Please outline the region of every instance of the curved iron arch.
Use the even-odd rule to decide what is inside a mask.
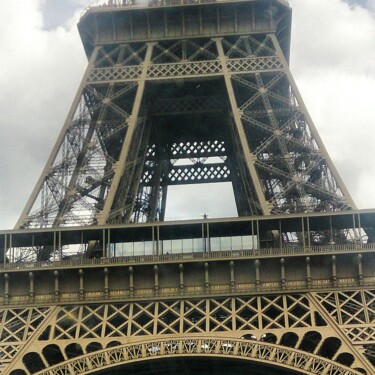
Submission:
[[[70,374],[72,370],[74,374],[88,374],[131,363],[148,360],[182,356],[201,356],[224,357],[263,363],[296,371],[303,374],[356,375],[364,374],[333,361],[315,355],[290,348],[268,343],[238,339],[225,339],[216,337],[200,339],[193,337],[171,339],[155,339],[112,347],[80,356],[38,372],[37,375],[53,375]]]

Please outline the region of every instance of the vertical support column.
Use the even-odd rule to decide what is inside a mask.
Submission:
[[[34,276],[33,272],[29,272],[29,300],[30,302],[34,302]]]
[[[258,174],[255,167],[255,163],[256,157],[251,153],[244,128],[241,119],[241,114],[237,106],[236,100],[231,80],[230,73],[227,67],[227,63],[221,40],[221,38],[215,38],[219,59],[221,63],[226,87],[232,112],[233,113],[234,121],[246,163],[247,168],[252,180],[258,200],[264,215],[270,215],[272,206],[265,198]]]
[[[285,259],[283,258],[280,259],[281,276],[281,289],[284,290],[285,290],[286,284],[285,267]]]
[[[307,222],[307,235],[308,241],[307,245],[310,250],[311,247],[311,239],[310,226],[310,222],[309,217],[306,218]]]
[[[108,268],[104,268],[104,298],[107,299],[108,299],[109,295],[109,272]]]
[[[332,278],[333,286],[337,287],[337,272],[336,261],[336,257],[334,254],[332,257]]]
[[[6,273],[4,275],[4,303],[7,304],[9,303],[9,275],[10,274]]]
[[[159,269],[158,265],[155,265],[154,268],[154,289],[155,295],[158,295],[159,291]]]
[[[129,267],[129,288],[130,296],[133,297],[134,295],[134,269],[133,267]]]
[[[153,224],[151,228],[152,244],[152,254],[154,258],[155,256],[156,254],[157,256],[157,252],[155,238],[155,227]]]
[[[211,252],[211,244],[210,235],[209,228],[209,224],[207,221],[206,225],[207,237],[207,253],[210,254]]]
[[[121,150],[119,160],[113,165],[114,175],[109,191],[104,204],[103,210],[97,214],[98,225],[102,225],[106,223],[108,219],[115,196],[120,183],[120,181],[124,171],[134,133],[138,122],[138,117],[141,106],[147,75],[147,71],[151,60],[154,43],[147,43],[147,49],[140,77],[131,115],[128,120],[128,127],[124,141]]]
[[[8,249],[7,248],[7,234],[4,234],[4,253],[3,264],[6,265],[6,254]]]
[[[311,288],[312,284],[311,273],[311,262],[310,257],[306,257],[306,279],[307,287],[310,288]]]
[[[54,298],[55,302],[58,302],[59,300],[59,273],[56,269],[54,272]]]
[[[234,266],[234,262],[232,261],[229,262],[230,272],[230,283],[231,291],[234,291],[235,287],[235,279]]]
[[[301,219],[301,225],[302,235],[302,239],[303,251],[306,251],[306,246],[305,229],[305,222],[303,216]]]
[[[204,263],[205,275],[205,289],[206,293],[209,293],[210,289],[209,271],[209,263],[207,262]]]
[[[203,222],[201,225],[202,241],[202,252],[205,253],[206,253],[206,248],[205,231],[205,227]]]
[[[105,258],[106,256],[106,231],[104,228],[102,231],[102,257]]]
[[[179,287],[180,285],[180,293],[183,294],[184,292],[184,266],[181,262],[181,264],[179,264],[179,270],[180,282]]]
[[[156,246],[157,256],[161,255],[160,254],[160,229],[159,224],[156,228],[157,230],[156,234],[157,233],[156,239],[157,243]]]
[[[79,269],[79,296],[80,300],[83,300],[84,298],[84,284],[83,275],[84,273],[82,269]]]
[[[10,234],[9,237],[9,242],[10,258],[11,262],[15,263],[16,260],[15,259],[13,244],[12,238],[12,234]]]
[[[111,258],[111,237],[110,239],[111,233],[110,228],[108,228],[107,233],[107,245],[106,243],[107,251],[107,257],[110,258]]]
[[[257,258],[257,260],[255,260],[255,278],[256,290],[259,291],[260,287],[261,280],[260,279],[260,262]]]
[[[362,254],[359,254],[357,258],[358,264],[358,281],[359,285],[363,286],[363,267]]]
[[[56,243],[57,245],[56,236],[56,231],[54,231],[53,234],[53,260],[54,264],[56,260]]]

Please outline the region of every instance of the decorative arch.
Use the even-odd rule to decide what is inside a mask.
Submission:
[[[293,370],[302,374],[321,374],[323,370],[329,375],[363,375],[356,369],[352,369],[334,361],[295,349],[264,342],[236,339],[210,338],[198,339],[194,337],[186,337],[182,338],[150,340],[137,343],[121,345],[82,355],[38,372],[38,375],[52,375],[71,374],[71,370],[76,374],[87,374],[105,370],[126,364],[149,360],[183,356],[207,356],[245,360],[267,364]]]

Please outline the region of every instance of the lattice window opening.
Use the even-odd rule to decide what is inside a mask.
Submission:
[[[200,166],[194,165],[189,168],[185,167],[174,167],[169,174],[169,180],[173,183],[178,183],[199,181],[206,182],[221,180],[226,180],[230,177],[230,172],[229,168],[225,165],[204,165]]]
[[[1,342],[22,341],[27,337],[40,325],[44,318],[45,311],[38,309],[9,309],[2,312],[2,323],[0,327],[0,338]],[[29,325],[27,325],[27,321],[31,321]]]
[[[273,45],[272,40],[265,34],[256,34],[258,35],[253,35],[226,37],[222,39],[222,43],[225,55],[231,58],[240,58],[252,56],[276,56],[276,52]]]
[[[322,336],[319,332],[313,331],[308,331],[303,337],[299,345],[298,344],[298,349],[310,353],[314,353],[319,346],[322,340]]]
[[[157,64],[178,62],[183,61],[197,61],[216,60],[218,55],[215,42],[207,38],[202,39],[196,39],[192,40],[188,39],[184,40],[160,41],[154,47],[153,51],[152,62]]]
[[[281,61],[276,57],[256,57],[258,58],[242,59],[232,59],[227,61],[227,67],[230,72],[235,72],[242,73],[246,72],[252,73],[255,71],[281,71],[282,67]]]
[[[43,356],[48,364],[49,366],[53,366],[65,361],[64,357],[61,350],[59,346],[55,344],[50,344],[43,348],[42,352]]]
[[[210,157],[182,158],[177,160],[172,166],[177,167],[182,166],[180,167],[189,166],[209,166],[213,164],[217,165],[218,164],[224,164],[227,158],[226,156],[208,156]]]
[[[198,142],[199,141],[187,142],[173,143],[171,147],[171,154],[173,157],[184,156],[192,156],[196,157],[201,155],[203,156],[214,155],[220,156],[225,155],[226,151],[225,140],[216,140],[214,141],[208,141],[202,142],[204,141]],[[219,161],[218,159],[215,160]]]
[[[88,77],[87,81],[89,82],[96,83],[112,81],[122,81],[120,80],[129,81],[134,81],[139,79],[142,71],[142,66],[128,66],[126,67],[102,68],[98,68],[91,71]]]
[[[149,168],[145,169],[144,167],[143,173],[141,179],[141,184],[147,185],[148,184],[152,183],[154,177],[155,169],[153,168]]]
[[[137,65],[141,65],[144,60],[147,47],[146,43],[131,43],[133,44],[122,45],[108,46],[104,46],[99,49],[98,55],[94,64],[98,68],[102,68],[118,66]]]
[[[350,291],[348,292],[335,292],[324,294],[319,293],[317,296],[321,304],[334,319],[341,324],[366,324],[373,322],[373,314],[367,300],[367,292]]]
[[[207,111],[215,111],[222,110],[222,103],[225,99],[219,96],[196,96],[191,95],[180,98],[173,98],[157,99],[153,107],[153,113],[157,115],[169,113],[182,113],[186,112]],[[200,88],[200,84],[196,84],[195,88]]]
[[[221,74],[222,70],[221,65],[219,61],[203,61],[199,62],[195,62],[162,64],[158,64],[150,65],[148,69],[147,76],[149,78],[169,77],[182,76],[190,76],[210,74]]]
[[[155,157],[156,153],[156,144],[151,144],[150,146],[149,144],[146,154],[146,159],[145,163],[147,166],[147,163],[154,163],[154,161],[149,160],[154,157]]]

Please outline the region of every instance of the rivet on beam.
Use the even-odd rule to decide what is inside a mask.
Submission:
[[[229,262],[230,270],[230,284],[232,291],[235,287],[235,281],[234,266],[234,262],[232,261]]]
[[[261,281],[260,280],[260,262],[257,258],[257,260],[255,260],[255,278],[256,286],[256,290],[259,290],[260,288]]]
[[[310,288],[311,288],[312,284],[311,271],[311,262],[310,257],[306,257],[306,277],[307,287]]]
[[[5,284],[4,293],[4,303],[7,304],[9,303],[9,275],[10,274],[6,273],[4,275]]]
[[[359,285],[363,286],[363,269],[362,254],[358,254],[357,261],[358,259],[358,279]]]
[[[183,264],[179,264],[180,278],[180,293],[183,294],[184,292],[184,266]]]
[[[54,298],[56,302],[59,301],[59,273],[56,269],[54,272]]]
[[[210,289],[209,272],[209,263],[207,262],[204,263],[205,277],[205,287],[206,293],[209,293]]]
[[[109,279],[108,281],[109,272],[108,268],[104,268],[104,298],[107,299],[108,299],[109,295]]]
[[[79,269],[79,292],[80,300],[83,300],[84,298],[84,288],[83,275],[84,273],[82,269]]]
[[[336,261],[336,257],[334,254],[332,257],[332,276],[333,286],[337,287],[337,276]]]
[[[154,287],[155,295],[158,295],[159,291],[159,269],[158,265],[155,265],[154,268]]]
[[[285,267],[285,259],[283,258],[280,259],[281,275],[281,287],[284,291],[286,286]]]

